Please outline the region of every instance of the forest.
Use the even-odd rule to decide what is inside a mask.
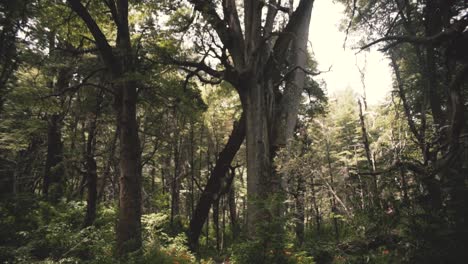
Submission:
[[[182,264],[186,263],[305,264],[383,263],[448,264],[468,263],[468,1],[460,0],[315,0],[207,0],[0,0],[0,263],[145,263]],[[339,28],[345,37],[340,45],[359,55],[373,50],[385,57],[391,89],[379,103],[370,102],[365,94],[380,88],[366,85],[369,75],[362,65],[349,71],[359,70],[361,84],[334,92],[322,76],[335,69],[318,62],[310,38],[318,33],[311,28],[317,2],[330,2],[343,7]],[[327,41],[326,33],[316,37]]]

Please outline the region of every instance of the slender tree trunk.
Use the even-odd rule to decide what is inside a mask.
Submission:
[[[171,179],[171,212],[170,223],[172,228],[175,228],[177,224],[179,215],[180,213],[180,183],[179,164],[178,157],[176,157],[176,155],[178,156],[178,152],[176,149],[174,152],[174,172]]]
[[[87,187],[88,191],[87,198],[87,207],[85,219],[84,224],[85,227],[90,226],[93,224],[96,217],[97,194],[97,167],[96,162],[93,156],[87,158]]]
[[[315,220],[316,230],[318,235],[320,234],[321,226],[321,216],[320,209],[317,202],[317,196],[315,188],[315,180],[313,175],[311,178],[311,186],[312,202],[315,214]]]
[[[108,152],[107,160],[102,174],[102,181],[98,195],[98,200],[102,200],[103,199],[105,191],[108,178],[109,179],[110,179],[112,183],[111,173],[111,169],[115,159],[115,153],[116,149],[117,141],[119,137],[120,130],[118,126],[115,130],[115,132],[111,142],[110,148]]]
[[[87,197],[87,207],[85,219],[84,224],[85,227],[90,226],[93,224],[96,217],[97,195],[97,166],[96,161],[94,155],[96,142],[97,122],[99,114],[102,101],[102,94],[97,94],[97,101],[95,110],[93,112],[93,117],[90,121],[88,127],[88,136],[86,144],[86,167],[87,189],[88,190]]]
[[[219,217],[219,212],[220,202],[220,198],[218,197],[219,198],[215,200],[213,204],[213,223],[215,232],[216,248],[216,249],[219,255],[220,252],[220,236]]]
[[[226,222],[226,196],[224,196],[222,200],[222,220],[221,237],[220,250],[223,251],[225,246],[225,240]]]
[[[195,207],[195,132],[194,123],[192,120],[190,127],[190,173],[191,175],[189,184],[190,188],[190,215],[192,215],[194,211]]]
[[[331,192],[334,192],[334,178],[332,170],[332,165],[330,153],[330,145],[327,139],[326,144],[326,152],[328,169],[330,180],[330,187],[331,185],[329,192],[328,191],[330,202],[330,208],[333,215],[333,224],[335,233],[335,237],[336,241],[339,241],[339,229],[338,220],[336,216],[338,212],[336,204],[336,198],[334,194]]]
[[[297,181],[297,195],[295,200],[296,222],[295,229],[298,246],[301,247],[304,241],[304,234],[305,226],[304,228],[305,220],[305,183],[303,177],[299,174]]]
[[[234,184],[232,184],[228,194],[229,213],[229,217],[231,226],[231,231],[233,235],[233,239],[236,239],[238,236],[240,231],[239,228],[237,218],[237,208],[235,196],[236,196],[236,189]],[[235,173],[235,169],[231,169],[231,174]],[[234,179],[234,176],[230,176],[233,177]]]
[[[362,137],[364,149],[366,154],[366,158],[368,162],[369,167],[374,174],[375,171],[375,166],[372,158],[372,154],[370,149],[370,145],[368,137],[367,130],[365,122],[364,113],[363,115],[361,100],[358,100],[359,110],[359,115],[361,127]],[[371,201],[375,204],[373,205],[376,206],[380,203],[378,203],[379,198],[378,189],[377,176],[373,174],[372,173],[372,180],[371,178],[372,188],[372,197]]]

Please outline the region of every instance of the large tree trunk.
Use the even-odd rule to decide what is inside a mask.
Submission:
[[[257,223],[265,223],[269,222],[268,212],[264,211],[265,207],[262,203],[266,202],[266,199],[279,191],[279,178],[276,182],[272,176],[273,172],[271,152],[271,119],[272,115],[267,96],[266,88],[262,83],[257,81],[256,76],[247,79],[247,94],[244,105],[244,110],[246,114],[246,135],[247,157],[247,195],[248,203],[247,212],[248,232],[250,236],[255,237],[257,229]]]
[[[286,74],[286,87],[282,96],[278,97],[276,84],[277,78],[274,73],[278,62],[274,59],[269,60],[264,67],[260,67],[245,76],[240,85],[246,93],[241,95],[246,114],[247,148],[247,190],[249,202],[247,212],[249,236],[255,237],[257,232],[257,222],[269,221],[271,214],[280,215],[281,207],[274,208],[275,212],[265,212],[263,203],[277,199],[281,199],[281,182],[280,175],[276,173],[273,164],[273,159],[278,149],[285,146],[293,133],[296,122],[302,92],[304,88],[307,54],[303,54],[307,52],[308,35],[313,1],[301,2],[301,17],[295,17],[296,21],[294,37],[291,43],[292,53],[289,70]],[[262,60],[251,63],[255,64],[262,65]]]
[[[137,97],[137,88],[136,81],[131,78],[135,70],[134,65],[134,57],[131,42],[128,17],[129,11],[128,0],[116,0],[109,4],[113,19],[117,28],[116,49],[118,53],[114,51],[101,29],[83,4],[78,0],[67,0],[72,9],[84,22],[93,36],[101,56],[112,75],[115,94],[115,108],[117,112],[117,122],[120,129],[120,176],[119,213],[116,231],[117,248],[116,252],[118,256],[123,257],[141,248],[141,168],[140,164],[141,156],[138,128],[136,117]]]
[[[121,89],[121,99],[119,103],[118,116],[120,130],[120,172],[119,219],[117,226],[117,246],[118,254],[122,256],[130,252],[137,250],[141,247],[141,184],[140,155],[141,155],[136,116],[136,110],[137,94],[135,82],[127,81]]]
[[[245,115],[243,114],[239,121],[235,124],[227,143],[219,155],[214,168],[202,193],[193,213],[192,219],[191,219],[188,232],[189,244],[192,250],[196,249],[198,244],[198,240],[204,224],[208,217],[210,209],[213,204],[219,197],[223,188],[223,183],[226,182],[226,175],[229,169],[231,163],[245,138]]]
[[[467,165],[468,149],[467,138],[461,135],[466,134],[466,108],[464,104],[465,100],[463,95],[462,88],[468,79],[468,65],[464,65],[457,73],[453,81],[449,86],[451,110],[450,122],[451,126],[449,136],[449,152],[445,159],[451,160],[443,170],[441,176],[447,180],[448,193],[451,198],[446,200],[447,211],[449,216],[452,220],[456,236],[454,236],[456,245],[454,249],[455,254],[452,254],[454,260],[465,259],[468,257],[468,253],[464,247],[468,242],[468,189],[465,184],[468,178],[468,169]]]
[[[267,223],[270,217],[265,209],[264,203],[271,198],[279,198],[281,180],[274,172],[272,160],[277,148],[283,146],[288,139],[286,136],[279,140],[280,135],[289,135],[283,130],[287,127],[294,127],[298,105],[303,87],[303,81],[289,87],[295,90],[281,92],[279,86],[284,80],[282,73],[287,70],[294,74],[298,71],[304,70],[304,63],[299,60],[299,56],[291,63],[286,62],[287,55],[290,50],[292,41],[297,41],[298,45],[306,51],[308,30],[314,0],[301,0],[281,34],[273,37],[274,26],[278,10],[275,6],[276,0],[266,7],[267,11],[263,21],[262,11],[265,6],[264,1],[256,0],[244,0],[244,35],[242,29],[236,7],[236,0],[223,1],[223,20],[218,15],[216,6],[212,1],[190,0],[194,5],[196,10],[202,13],[208,23],[212,25],[220,40],[228,50],[232,59],[232,63],[226,60],[222,62],[226,67],[225,79],[235,86],[240,96],[246,118],[247,164],[247,189],[249,202],[247,212],[249,235],[253,238],[258,238],[256,222]],[[276,121],[277,116],[285,116],[282,123]],[[272,213],[278,214],[279,205]],[[290,69],[287,65],[293,65]]]

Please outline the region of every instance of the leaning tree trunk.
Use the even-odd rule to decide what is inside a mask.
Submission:
[[[223,188],[223,185],[226,181],[226,175],[229,169],[231,163],[245,138],[245,115],[243,114],[239,121],[235,124],[227,143],[224,148],[220,153],[206,185],[195,208],[192,218],[190,222],[188,234],[189,244],[192,250],[196,250],[201,232],[204,224],[208,218],[209,212],[212,205],[219,197]]]

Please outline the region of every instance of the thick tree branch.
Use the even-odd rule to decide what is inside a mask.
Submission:
[[[418,144],[422,148],[424,148],[423,144],[424,140],[422,139],[420,134],[413,119],[409,105],[406,98],[406,94],[405,94],[403,81],[400,74],[400,70],[398,65],[396,61],[395,55],[392,53],[390,57],[392,66],[393,67],[397,82],[398,92],[400,98],[403,104],[403,106],[405,113],[406,118],[408,122],[409,127],[414,136],[416,137]]]
[[[106,37],[88,11],[79,0],[67,0],[71,8],[76,14],[82,18],[89,30],[93,36],[96,42],[96,44],[102,56],[104,61],[108,67],[114,67],[117,65],[116,60],[111,47]]]
[[[224,46],[228,49],[232,56],[236,66],[242,66],[244,62],[243,49],[243,39],[241,34],[236,21],[238,20],[237,11],[234,11],[235,7],[234,0],[226,0],[225,3],[228,10],[225,10],[225,15],[227,19],[226,21],[220,18],[216,10],[216,4],[211,0],[189,0],[194,6],[197,11],[201,13],[207,22],[213,27]]]
[[[391,42],[381,50],[387,50],[397,45],[404,43],[409,43],[417,45],[436,45],[451,39],[457,35],[463,33],[466,29],[468,25],[468,15],[460,20],[453,24],[453,26],[447,30],[439,33],[432,36],[427,37],[405,36],[386,36],[379,39],[373,41],[359,48],[363,50],[370,48],[372,46],[382,42]]]
[[[301,0],[298,7],[293,13],[287,25],[283,31],[278,37],[273,49],[274,51],[273,57],[278,58],[284,58],[289,46],[290,42],[297,36],[297,32],[299,27],[301,23],[302,18],[307,15],[307,13],[311,12],[314,0]]]
[[[245,47],[244,46],[244,40],[243,35],[236,4],[235,0],[223,0],[223,8],[224,18],[227,23],[227,24],[230,29],[229,33],[232,37],[235,42],[239,45],[236,49],[240,50],[238,51],[243,51]],[[243,62],[244,58],[239,58]],[[244,54],[240,53],[236,55],[242,55]]]
[[[268,4],[266,5],[268,6],[267,13],[264,25],[264,34],[263,32],[264,38],[269,38],[273,29],[274,22],[278,12],[278,5],[279,7],[277,0],[269,0]]]

